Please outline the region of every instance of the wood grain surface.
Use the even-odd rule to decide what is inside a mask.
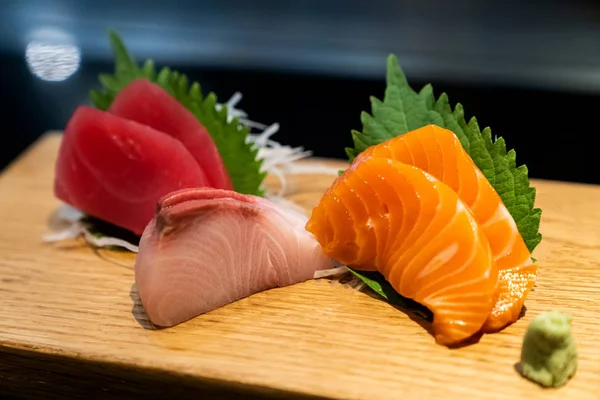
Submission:
[[[533,255],[539,260],[540,273],[537,288],[528,296],[526,317],[498,334],[486,335],[475,345],[451,350],[435,344],[425,325],[369,294],[358,292],[325,279],[259,293],[170,329],[156,330],[148,322],[133,285],[133,253],[93,249],[80,241],[46,244],[40,241],[60,203],[52,195],[53,167],[61,136],[48,134],[0,175],[0,394],[39,398],[62,394],[70,398],[113,397],[117,395],[137,396],[149,392],[157,397],[186,393],[197,398],[277,397],[308,396],[341,399],[600,399],[600,187],[537,180],[538,204],[543,210],[542,232],[545,239]],[[574,336],[578,346],[580,363],[576,377],[564,388],[545,390],[518,376],[514,366],[519,359],[522,337],[529,321],[541,312],[555,309],[572,314]],[[307,208],[314,206],[334,176],[314,175],[290,177],[290,199]]]

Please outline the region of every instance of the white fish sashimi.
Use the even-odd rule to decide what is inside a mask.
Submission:
[[[147,227],[141,239],[135,267],[135,279],[142,303],[151,321],[158,326],[172,326],[230,303],[267,289],[286,286],[312,279],[316,271],[335,268],[336,263],[325,255],[315,239],[304,228],[305,219],[301,214],[293,213],[263,198],[214,189],[186,189],[169,195],[160,201],[155,217]]]

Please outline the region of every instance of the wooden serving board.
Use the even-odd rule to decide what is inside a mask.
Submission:
[[[501,333],[484,336],[477,345],[451,350],[436,344],[422,323],[373,296],[322,279],[264,292],[199,317],[171,329],[155,330],[148,322],[133,285],[134,254],[116,251],[94,250],[81,241],[46,244],[41,241],[59,204],[52,194],[53,168],[61,136],[49,133],[0,175],[0,394],[42,398],[60,394],[64,398],[114,398],[121,395],[179,398],[306,397],[341,399],[600,399],[600,187],[537,180],[538,204],[543,210],[543,241],[534,254],[539,261],[540,273],[537,289],[527,298],[527,316]],[[530,320],[541,312],[555,309],[572,314],[574,335],[578,346],[580,363],[577,375],[565,388],[546,391],[518,376],[514,366],[519,360],[522,337]],[[307,208],[314,206],[334,177],[313,175],[290,177],[290,199]]]

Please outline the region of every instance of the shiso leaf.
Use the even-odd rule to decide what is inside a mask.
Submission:
[[[467,123],[463,106],[458,103],[452,111],[447,94],[443,93],[435,100],[432,85],[427,85],[418,93],[411,88],[395,56],[389,55],[387,67],[387,85],[383,101],[371,98],[372,114],[364,112],[361,118],[363,125],[362,132],[353,131],[354,148],[346,150],[351,159],[369,147],[429,124],[435,124],[450,130],[456,134],[467,152],[498,193],[514,220],[530,252],[538,245],[542,237],[539,231],[541,210],[534,207],[536,192],[530,184],[526,165],[517,167],[515,150],[507,151],[504,138],[493,139],[490,127],[481,131],[477,119],[471,118]]]
[[[515,150],[507,151],[504,138],[493,139],[490,127],[481,131],[477,120],[473,117],[467,123],[463,106],[457,103],[453,110],[447,94],[443,92],[436,100],[431,85],[427,85],[418,93],[411,88],[395,55],[391,54],[387,60],[387,70],[386,87],[383,101],[371,97],[371,113],[363,112],[361,116],[362,131],[352,130],[354,147],[345,149],[350,161],[367,148],[426,125],[435,124],[450,130],[455,133],[466,151],[500,196],[517,225],[518,229],[531,253],[540,242],[543,236],[539,233],[541,209],[534,207],[536,191],[530,184],[527,167],[523,165],[517,167]],[[389,285],[381,273],[366,276],[364,272],[350,270],[374,290],[379,293],[377,288]]]
[[[358,272],[355,270],[349,268],[350,272],[355,276],[362,280],[367,286],[384,299],[391,304],[407,312],[413,313],[431,322],[433,317],[433,315],[431,311],[422,305],[397,293],[379,272],[363,271]]]

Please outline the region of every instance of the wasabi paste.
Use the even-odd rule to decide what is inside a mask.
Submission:
[[[521,355],[521,374],[528,379],[544,387],[559,387],[565,385],[576,372],[578,363],[576,347],[571,334],[571,327],[572,317],[556,311],[552,311],[537,316],[530,324],[524,338]]]

